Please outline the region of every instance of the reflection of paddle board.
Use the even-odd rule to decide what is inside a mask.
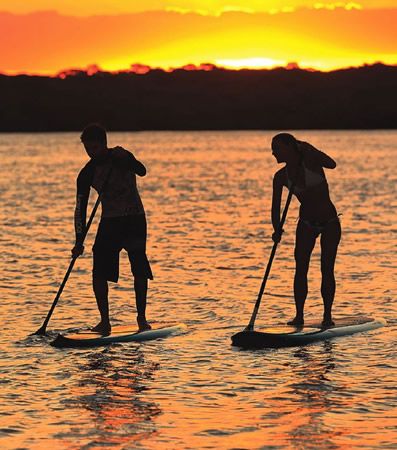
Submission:
[[[75,333],[59,334],[55,340],[50,344],[55,347],[86,347],[107,345],[112,343],[116,343],[138,341],[136,342],[151,340],[165,337],[182,330],[185,328],[185,324],[176,324],[174,325],[164,325],[158,328],[140,332],[137,332],[136,328],[129,326],[116,326],[112,328],[112,333],[108,336],[103,336],[98,333],[90,331],[86,331]]]
[[[242,331],[232,336],[232,345],[244,348],[274,348],[305,345],[312,342],[327,340],[335,337],[349,335],[360,332],[372,330],[386,325],[385,319],[377,319],[359,316],[360,317],[347,317],[334,319],[336,325],[329,328],[322,328],[321,323],[309,322],[300,328],[293,326],[278,326],[264,329],[263,331]]]

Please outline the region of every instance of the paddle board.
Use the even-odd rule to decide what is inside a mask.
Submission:
[[[85,331],[74,333],[59,334],[51,344],[52,346],[61,348],[64,347],[90,347],[108,345],[112,343],[133,342],[133,341],[138,342],[152,340],[166,337],[182,330],[187,327],[183,324],[176,324],[172,325],[164,325],[157,328],[140,332],[137,332],[136,328],[129,326],[117,326],[113,327],[110,336],[102,336],[101,334],[91,331]]]
[[[275,348],[306,345],[313,342],[331,339],[336,337],[350,335],[355,333],[367,331],[382,327],[386,325],[386,321],[383,319],[358,316],[360,317],[347,317],[334,319],[335,325],[331,327],[327,328],[322,327],[320,322],[307,322],[303,327],[289,326],[278,326],[264,329],[263,331],[249,331],[245,330],[232,336],[232,345],[244,348]]]

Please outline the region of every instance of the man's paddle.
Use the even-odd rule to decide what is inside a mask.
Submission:
[[[261,286],[259,292],[250,321],[245,330],[246,331],[252,331],[254,328],[255,321],[258,313],[261,301],[265,288],[268,277],[269,276],[273,260],[275,256],[277,247],[279,242],[274,242],[274,243]],[[287,214],[292,197],[295,186],[298,180],[299,175],[303,160],[303,156],[301,156],[300,160],[298,165],[297,174],[289,190],[288,196],[286,202],[280,222],[277,232],[281,241],[281,236],[283,229],[284,224],[286,220]]]
[[[72,257],[72,259],[62,282],[56,295],[52,305],[42,326],[33,334],[36,335],[46,335],[46,328],[54,310],[65,286],[71,272],[78,257]],[[112,171],[112,167],[111,167],[99,194],[85,228],[81,244],[82,246],[87,235],[98,208],[104,192],[110,178]]]

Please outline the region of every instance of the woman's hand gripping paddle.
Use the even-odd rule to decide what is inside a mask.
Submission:
[[[244,331],[253,331],[256,318],[258,313],[262,298],[270,272],[274,257],[275,257],[277,246],[281,239],[281,236],[283,232],[283,228],[291,201],[294,189],[298,180],[303,160],[303,155],[302,155],[299,162],[296,176],[290,188],[279,226],[276,232],[273,234],[274,238],[274,242],[269,261],[267,265],[262,283],[259,292],[250,321]]]

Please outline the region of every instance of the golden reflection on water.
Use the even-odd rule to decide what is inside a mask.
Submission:
[[[81,365],[77,369],[80,378],[70,393],[70,398],[64,402],[66,408],[71,406],[80,410],[86,410],[90,421],[95,423],[96,446],[101,449],[105,446],[132,444],[136,441],[140,442],[149,438],[156,430],[154,420],[157,415],[161,414],[161,410],[155,403],[145,401],[138,395],[146,389],[146,382],[153,379],[158,366],[154,364],[146,363],[144,353],[138,350],[133,353],[128,351],[130,366],[126,366],[115,359],[111,351],[101,350],[87,355],[87,360]],[[80,448],[83,443],[89,444],[92,439],[90,435],[86,436],[81,431],[76,434],[78,445],[73,444],[73,440],[68,444]],[[117,434],[112,433],[117,429]]]
[[[50,306],[68,264],[72,244],[75,177],[86,158],[75,133],[1,136],[0,145],[2,160],[0,184],[1,199],[2,293],[4,321],[1,334],[0,363],[1,410],[0,444],[1,448],[124,448],[128,449],[235,448],[391,448],[397,441],[395,399],[396,339],[395,192],[396,176],[390,164],[390,154],[397,151],[397,132],[301,132],[296,134],[329,152],[339,162],[336,170],[327,172],[332,196],[342,217],[343,236],[336,267],[338,285],[334,315],[362,314],[385,317],[390,325],[384,329],[297,349],[250,352],[230,347],[230,336],[247,325],[271,248],[270,208],[272,175],[277,168],[268,149],[272,133],[255,132],[161,133],[111,133],[110,145],[120,144],[133,151],[148,167],[148,176],[138,181],[150,224],[148,252],[156,278],[150,285],[148,316],[155,322],[186,322],[189,332],[168,339],[142,344],[115,345],[106,349],[58,350],[48,346],[48,340],[26,336],[39,328]],[[285,322],[293,313],[292,287],[294,230],[299,207],[293,202],[282,243],[278,251],[256,326]],[[96,322],[97,313],[90,285],[91,261],[90,252],[98,217],[86,244],[86,255],[78,261],[49,325],[50,332],[86,327]],[[122,256],[120,284],[111,288],[111,313],[114,325],[130,323],[136,315],[126,255]],[[308,320],[321,317],[319,251],[315,248],[309,275],[310,291],[306,309]]]

